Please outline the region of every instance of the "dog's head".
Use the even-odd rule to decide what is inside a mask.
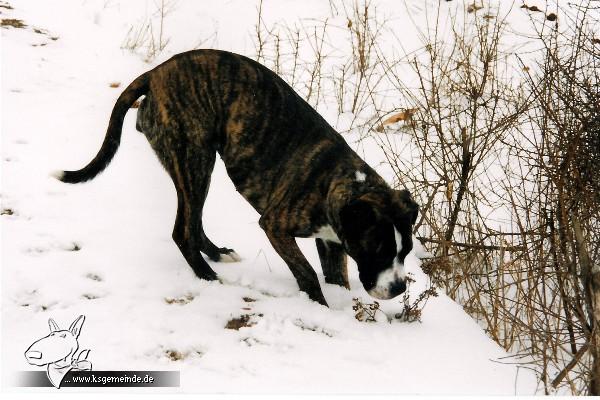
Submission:
[[[365,194],[352,201],[340,210],[340,220],[343,233],[343,244],[347,253],[356,261],[359,271],[359,277],[365,289],[372,296],[379,299],[390,299],[406,291],[406,281],[407,277],[404,271],[404,259],[412,249],[412,230],[418,216],[418,207],[407,190],[392,190],[388,192],[374,192]]]

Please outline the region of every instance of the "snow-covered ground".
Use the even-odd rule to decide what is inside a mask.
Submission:
[[[2,28],[2,184],[1,188],[2,310],[2,389],[18,390],[10,386],[16,372],[37,369],[27,363],[22,354],[33,341],[47,334],[48,317],[65,329],[79,315],[87,316],[80,337],[80,348],[89,349],[94,370],[181,370],[181,387],[169,390],[187,392],[270,393],[535,394],[536,376],[511,364],[507,356],[459,306],[443,295],[429,300],[420,322],[358,322],[354,317],[352,297],[372,302],[359,282],[354,262],[349,263],[352,291],[324,283],[313,240],[298,241],[319,276],[330,309],[313,302],[300,292],[291,273],[272,248],[257,223],[258,215],[236,192],[220,162],[216,166],[204,214],[206,231],[216,244],[234,248],[244,259],[236,264],[211,263],[223,283],[197,280],[170,238],[177,205],[174,187],[143,136],[135,130],[135,110],[130,111],[124,123],[122,144],[113,162],[102,175],[87,184],[65,185],[47,176],[51,170],[80,168],[95,155],[103,139],[108,116],[119,93],[134,77],[173,54],[193,47],[217,32],[207,45],[250,55],[255,51],[252,39],[258,3],[244,0],[174,3],[168,16],[170,46],[150,65],[139,55],[120,48],[129,29],[151,12],[155,2],[141,0],[121,2],[107,0],[38,2],[10,0],[11,9],[0,7],[0,18],[20,18],[27,26],[23,28]],[[330,1],[264,1],[264,19],[290,21],[331,17]],[[413,253],[407,260],[408,270],[416,276],[413,296],[428,283]],[[248,314],[253,325],[236,330],[224,329],[229,319]],[[381,309],[391,317],[402,308],[399,299],[381,302]],[[420,0],[412,0],[395,12],[414,11],[418,16]],[[381,161],[376,153],[364,154],[374,167]],[[380,9],[392,5],[381,1]]]

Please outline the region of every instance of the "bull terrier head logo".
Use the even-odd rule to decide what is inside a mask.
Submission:
[[[53,386],[59,389],[63,379],[68,372],[72,370],[91,370],[92,366],[91,362],[87,360],[90,350],[84,350],[78,352],[79,347],[78,340],[85,317],[81,315],[72,323],[68,330],[61,330],[54,320],[50,318],[48,322],[49,323],[50,333],[34,342],[25,352],[25,358],[29,364],[39,366],[47,366],[47,376]]]

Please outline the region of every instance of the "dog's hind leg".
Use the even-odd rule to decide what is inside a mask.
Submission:
[[[145,135],[158,158],[171,177],[176,188],[178,199],[178,210],[173,237],[186,259],[197,275],[216,276],[199,253],[203,252],[211,259],[215,261],[239,261],[239,256],[231,249],[217,247],[205,234],[202,221],[202,211],[208,192],[211,174],[215,163],[216,153],[208,144],[204,146],[199,143],[191,143],[190,136],[200,138],[207,132],[201,130],[191,135],[186,133],[190,128],[179,123],[186,119],[180,116],[171,118],[166,124],[161,115],[161,109],[150,92],[141,102],[138,112],[136,124],[136,129]]]
[[[234,250],[229,248],[216,246],[205,234],[202,219],[202,212],[208,193],[211,178],[211,174],[214,167],[216,157],[216,153],[210,153],[202,151],[194,151],[193,156],[188,157],[188,168],[193,176],[192,190],[190,190],[190,201],[195,211],[194,220],[195,228],[198,233],[200,242],[199,245],[200,251],[207,255],[212,261],[231,262],[240,261],[240,258]]]
[[[350,289],[347,272],[347,258],[342,245],[337,243],[320,239],[316,239],[316,244],[323,272],[327,283],[340,285],[348,289]]]
[[[175,242],[188,263],[199,278],[209,280],[216,280],[217,276],[200,253],[202,246],[203,232],[199,223],[201,220],[201,208],[197,207],[194,201],[194,181],[197,179],[192,179],[193,172],[187,168],[186,155],[173,152],[172,157],[170,157],[163,163],[173,179],[177,192],[178,205],[177,214],[172,236]]]
[[[194,170],[189,168],[192,160],[199,160],[193,164],[197,164],[202,161],[202,156],[207,152],[198,152],[176,133],[180,131],[175,126],[168,130],[156,124],[144,132],[161,163],[170,175],[176,189],[178,202],[177,213],[172,235],[173,239],[188,263],[198,277],[202,279],[211,280],[217,279],[217,275],[210,267],[200,252],[203,247],[204,235],[201,224],[202,208],[196,205],[195,186],[198,182],[199,178]],[[207,175],[210,179],[210,169]],[[203,186],[201,192],[205,193]],[[214,154],[212,158],[214,164]]]

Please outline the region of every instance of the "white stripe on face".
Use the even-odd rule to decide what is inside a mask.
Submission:
[[[396,228],[394,228],[397,251],[391,266],[386,269],[379,274],[377,280],[376,285],[371,289],[368,292],[370,296],[380,299],[389,299],[396,294],[390,293],[390,288],[396,284],[401,282],[405,282],[407,277],[404,265],[398,259],[398,255],[402,249],[402,237]]]
[[[402,237],[398,230],[394,226],[395,237],[397,249],[396,257],[394,259],[394,265],[393,267],[397,269],[399,271],[400,279],[405,280],[407,275],[405,270],[404,263],[399,261],[398,256],[402,249],[403,249],[402,242]]]

